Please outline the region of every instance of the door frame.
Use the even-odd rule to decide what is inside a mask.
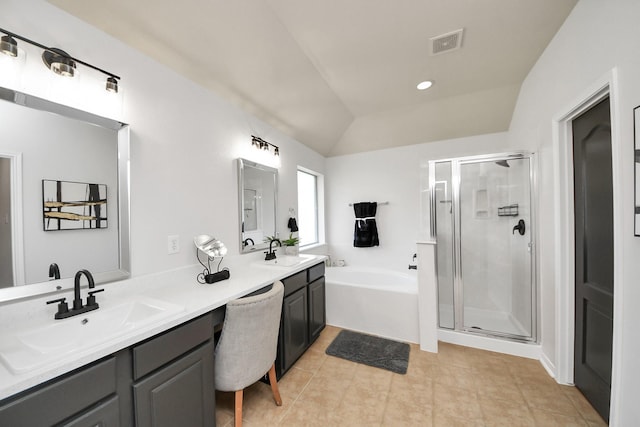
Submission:
[[[10,163],[10,172],[11,184],[10,182],[11,222],[12,256],[13,276],[13,286],[25,285],[25,273],[24,247],[23,228],[22,173],[22,153],[17,153],[4,151],[0,151],[0,157],[8,159]]]
[[[613,196],[614,286],[614,299],[611,396],[610,420],[614,425],[620,383],[622,306],[623,297],[621,283],[623,262],[622,227],[624,219],[622,185],[622,142],[620,138],[619,105],[617,69],[613,68],[578,96],[552,120],[553,138],[554,181],[557,190],[555,194],[555,230],[554,247],[556,256],[555,275],[555,366],[547,359],[543,361],[555,374],[557,382],[565,384],[574,384],[575,294],[575,224],[573,171],[573,147],[572,120],[608,96],[610,101]]]

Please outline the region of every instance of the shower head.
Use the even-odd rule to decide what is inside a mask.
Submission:
[[[499,160],[494,163],[500,166],[509,168],[510,166],[507,160]]]

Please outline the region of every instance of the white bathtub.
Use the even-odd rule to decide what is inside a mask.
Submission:
[[[375,268],[346,266],[327,268],[325,273],[326,285],[326,319],[328,324],[348,329],[402,341],[419,343],[418,294],[417,277],[415,272],[407,273]]]

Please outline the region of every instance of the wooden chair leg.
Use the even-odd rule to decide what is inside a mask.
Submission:
[[[242,427],[242,416],[243,394],[243,390],[240,390],[235,392],[235,412],[234,416],[235,418],[235,427]]]
[[[276,378],[275,366],[275,362],[270,369],[268,374],[269,376],[269,380],[275,401],[277,406],[282,406],[282,400],[280,395],[278,386]]]

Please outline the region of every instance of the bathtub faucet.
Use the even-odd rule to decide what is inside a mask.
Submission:
[[[408,267],[408,269],[413,270],[417,270],[418,266],[417,268],[417,265],[413,265],[411,263]]]

